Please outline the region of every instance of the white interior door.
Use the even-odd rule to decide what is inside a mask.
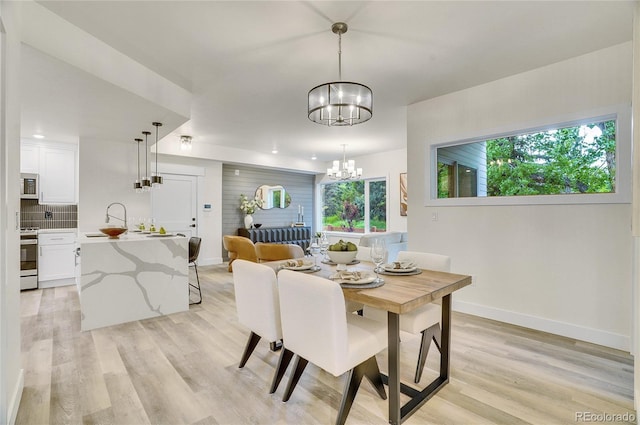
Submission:
[[[188,237],[197,236],[197,177],[188,175],[167,174],[163,174],[163,184],[153,188],[151,193],[152,212],[152,216],[155,221],[156,228],[164,227],[167,232],[178,233],[183,233]]]

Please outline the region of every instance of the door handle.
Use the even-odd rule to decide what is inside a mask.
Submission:
[[[196,224],[191,224],[189,227],[195,228],[196,226]]]

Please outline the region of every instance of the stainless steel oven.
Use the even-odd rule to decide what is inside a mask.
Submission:
[[[21,229],[20,236],[20,288],[21,290],[38,288],[38,248],[37,229]]]

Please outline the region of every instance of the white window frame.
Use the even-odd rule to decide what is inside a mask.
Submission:
[[[531,123],[492,131],[472,137],[446,141],[437,141],[426,147],[426,162],[424,206],[472,206],[495,205],[543,205],[566,204],[606,204],[631,203],[632,162],[631,137],[631,110],[630,105],[619,105],[615,106],[549,120],[545,122]],[[536,132],[612,119],[616,119],[616,192],[608,193],[538,195],[480,197],[450,198],[437,198],[437,148],[458,145],[509,136],[514,134]]]
[[[364,181],[364,190],[365,204],[367,207],[364,212],[364,219],[365,229],[364,233],[356,232],[334,231],[326,231],[326,234],[338,236],[349,236],[369,234],[371,226],[370,221],[369,201],[370,201],[369,182],[385,181],[386,225],[387,232],[389,227],[389,179],[386,177],[373,177],[371,178],[364,178],[359,180]],[[323,208],[322,197],[319,190],[318,193],[318,197],[320,208],[319,207],[320,214],[318,222],[318,231],[323,231],[323,219],[322,212]],[[321,186],[338,183],[342,181],[325,181],[318,184]]]

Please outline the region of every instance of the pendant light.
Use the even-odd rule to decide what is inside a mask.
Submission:
[[[152,125],[156,127],[156,134],[155,157],[155,175],[152,176],[152,184],[163,184],[163,180],[162,176],[159,175],[158,170],[158,135],[159,127],[163,125],[162,123],[158,122],[153,122]]]
[[[315,123],[330,126],[350,126],[368,121],[372,116],[373,93],[369,87],[359,83],[342,81],[341,66],[341,36],[349,30],[347,24],[342,22],[333,23],[331,28],[333,33],[338,35],[338,77],[339,81],[326,83],[312,88],[308,94],[308,118]]]
[[[134,139],[137,145],[137,179],[135,180],[134,187],[136,193],[140,193],[143,191],[141,182],[140,181],[140,163],[139,165],[140,157],[140,144],[143,140],[144,139],[137,138],[135,139]]]
[[[142,180],[142,187],[144,191],[149,191],[151,188],[151,181],[148,176],[149,176],[148,169],[148,136],[152,133],[147,131],[144,131],[141,133],[145,135],[145,176]]]

